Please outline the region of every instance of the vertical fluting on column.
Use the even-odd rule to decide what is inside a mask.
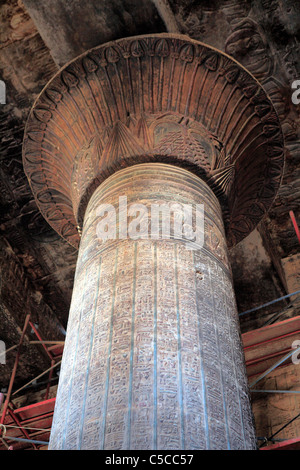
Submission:
[[[236,309],[220,205],[214,194],[204,182],[186,170],[170,165],[152,163],[133,166],[117,172],[106,180],[95,190],[86,211],[78,259],[65,347],[49,449],[255,449],[255,438]],[[204,204],[204,246],[193,250],[184,239],[151,239],[151,233],[141,239],[119,238],[117,229],[116,239],[100,241],[97,234],[98,209],[101,204],[110,204],[118,210],[120,196],[126,196],[128,208],[134,203],[144,204],[148,209],[154,203]]]

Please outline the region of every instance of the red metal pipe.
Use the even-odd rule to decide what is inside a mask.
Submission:
[[[261,345],[264,344],[280,340],[290,336],[296,335],[296,334],[300,333],[300,330],[294,330],[294,331],[272,338],[264,340],[260,342],[247,346],[244,347],[244,350],[252,349],[253,348]]]
[[[251,360],[246,361],[246,366],[249,366],[257,363],[264,362],[265,360],[280,356],[289,352],[293,349],[292,348],[288,348],[283,350],[259,357]]]
[[[299,242],[300,244],[300,232],[295,216],[293,211],[291,211],[293,210],[289,211],[289,214],[291,218],[296,234]]]
[[[36,416],[32,418],[26,419],[21,421],[21,425],[24,426],[30,425],[37,422],[44,420],[48,419],[46,418],[52,419],[53,415],[53,411],[50,412],[39,416]]]
[[[23,427],[22,429],[22,425],[18,418],[14,413],[12,409],[8,405],[8,412],[11,417],[15,423],[16,425],[20,427],[20,431],[22,432],[25,437],[25,438],[30,439],[30,437],[26,430]],[[32,444],[35,450],[37,450],[37,448],[35,444],[33,442]]]
[[[19,360],[24,337],[26,332],[27,327],[30,319],[30,314],[27,314],[25,320],[23,329],[18,346],[17,352],[14,365],[11,376],[7,394],[6,399],[4,403],[2,414],[0,421],[0,424],[4,424],[4,422],[6,414],[10,400],[11,395],[14,381]],[[2,433],[2,430],[0,427],[0,437]]]
[[[300,448],[300,438],[298,437],[296,438],[294,438],[285,440],[282,442],[277,443],[273,445],[269,445],[265,447],[261,447],[260,450],[299,450]]]
[[[46,412],[53,411],[55,404],[56,399],[55,397],[47,400],[43,400],[36,403],[33,403],[20,408],[14,409],[14,413],[18,414],[26,412],[30,410],[38,410],[38,415],[43,415],[44,413],[43,409],[44,410],[46,407]]]

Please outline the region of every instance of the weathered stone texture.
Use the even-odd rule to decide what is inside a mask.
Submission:
[[[50,449],[255,449],[255,438],[239,332],[239,328],[220,207],[217,199],[205,183],[187,171],[169,165],[157,164],[143,164],[119,171],[102,183],[91,198],[86,213],[79,254],[62,368],[50,444]],[[132,203],[142,203],[149,207],[151,203],[171,202],[197,204],[204,204],[205,216],[204,248],[195,250],[188,248],[187,239],[133,239],[99,241],[96,234],[98,219],[96,212],[100,204],[112,204],[117,208],[119,195],[128,195],[128,206]]]

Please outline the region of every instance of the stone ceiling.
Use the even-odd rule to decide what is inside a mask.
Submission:
[[[87,49],[120,37],[159,32],[178,32],[217,48],[235,58],[259,80],[274,103],[282,125],[286,149],[286,164],[283,182],[272,208],[254,232],[230,252],[238,307],[240,312],[262,304],[293,291],[291,285],[296,290],[298,282],[290,283],[287,269],[298,257],[299,243],[288,211],[293,211],[298,222],[300,218],[299,113],[300,107],[291,102],[292,84],[300,75],[299,43],[300,39],[300,3],[296,0],[203,0],[199,1],[181,0],[147,0],[79,1],[49,0],[45,3],[34,0],[9,0],[0,2],[0,78],[6,83],[6,105],[0,105],[0,186],[0,337],[8,348],[18,343],[26,314],[30,312],[32,320],[44,340],[63,340],[69,311],[77,252],[54,232],[39,213],[23,170],[22,161],[22,142],[25,123],[35,98],[59,68]],[[29,345],[27,341],[36,339],[29,327],[15,385],[22,384],[50,366],[49,361],[42,348]],[[242,332],[259,327],[275,312],[289,305],[289,300],[275,304],[266,310],[241,318]],[[6,366],[1,365],[0,389],[7,387],[14,360],[14,352],[7,356]],[[290,309],[284,315],[298,315],[297,309]]]

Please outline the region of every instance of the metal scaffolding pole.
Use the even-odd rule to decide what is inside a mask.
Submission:
[[[298,347],[290,352],[272,366],[265,371],[256,379],[249,385],[250,387],[251,388],[266,376],[272,371],[287,360],[290,357],[300,351],[300,347]]]
[[[240,315],[238,316],[242,316],[246,314],[251,313],[258,310],[271,305],[280,301],[288,298],[292,296],[296,295],[300,293],[300,290],[297,291],[292,293],[291,293],[273,300],[257,307],[247,310],[238,314]]]
[[[56,363],[46,370],[34,378],[18,389],[19,390],[14,391],[12,395],[16,395],[17,393],[25,388],[29,385],[34,381],[38,379],[50,371],[54,368],[61,364],[62,361],[58,361],[60,362]]]
[[[19,343],[14,365],[11,376],[9,385],[8,390],[4,404],[2,413],[0,421],[0,436],[4,435],[3,434],[4,423],[7,411],[11,414],[10,412],[9,405],[13,386],[19,361],[24,338],[25,336],[26,330],[28,326],[30,318],[30,314],[26,314],[25,320],[22,332]],[[36,450],[36,446],[34,442],[31,443]],[[14,415],[13,418],[15,418]]]
[[[2,414],[0,421],[0,424],[3,425],[10,400],[14,381],[20,357],[21,349],[26,331],[30,318],[30,314],[27,314],[25,320],[23,329],[18,346],[17,354],[15,360],[14,366],[12,372],[9,385],[8,390],[4,404]],[[2,432],[0,427],[0,437]]]

